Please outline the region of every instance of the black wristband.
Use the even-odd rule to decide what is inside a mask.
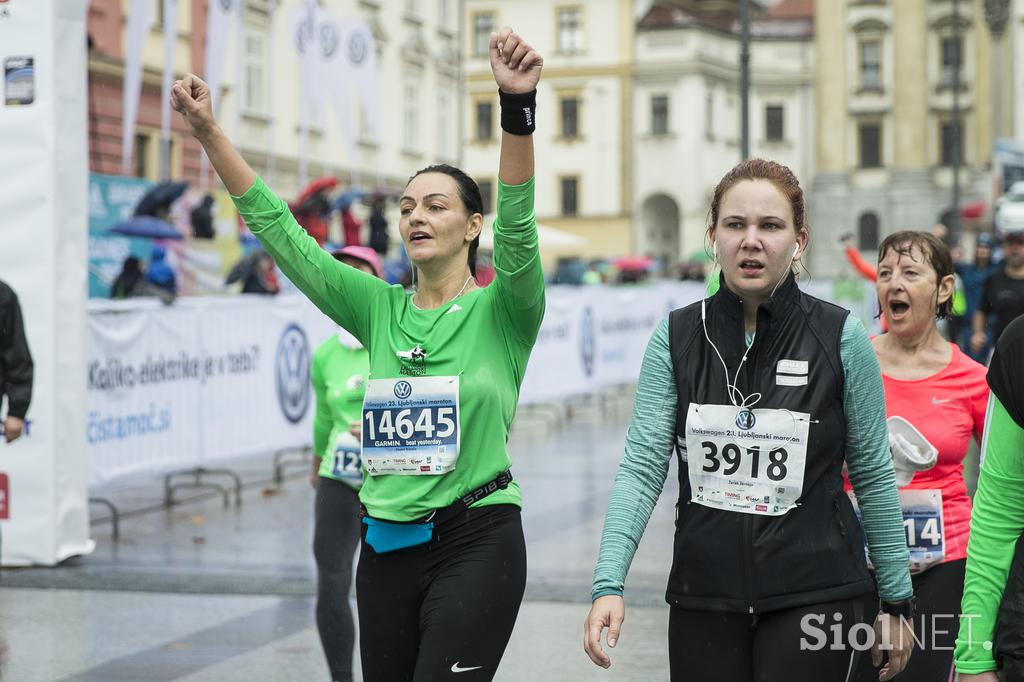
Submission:
[[[536,89],[528,93],[507,93],[499,89],[499,98],[501,109],[501,128],[506,132],[516,135],[530,135],[535,131]]]

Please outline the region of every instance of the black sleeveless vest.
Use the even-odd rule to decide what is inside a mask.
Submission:
[[[781,516],[765,516],[719,510],[692,502],[686,461],[685,420],[690,403],[730,405],[724,365],[704,335],[700,301],[672,312],[669,319],[669,343],[678,397],[676,436],[680,486],[672,567],[665,599],[671,604],[686,608],[749,613],[758,613],[856,597],[874,590],[874,583],[866,567],[861,529],[843,487],[842,474],[847,430],[843,404],[844,375],[839,351],[846,310],[802,293],[791,275],[771,299],[758,308],[755,338],[735,384],[743,394],[762,393],[754,408],[778,408],[811,414],[802,493],[795,508]],[[706,329],[728,368],[730,380],[735,375],[746,347],[742,301],[723,284],[717,294],[706,301]],[[794,386],[778,383],[777,370],[781,359],[807,362],[807,384]]]

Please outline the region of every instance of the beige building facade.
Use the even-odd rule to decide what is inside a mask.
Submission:
[[[819,4],[816,20],[817,168],[809,203],[816,244],[810,253],[812,271],[827,272],[844,264],[837,236],[847,231],[855,234],[861,250],[872,254],[883,237],[901,229],[928,230],[952,207],[953,163],[958,145],[961,151],[961,204],[990,200],[992,192],[989,171],[993,147],[995,87],[1000,89],[1003,130],[1010,131],[1013,104],[1009,41],[1002,42],[1003,85],[993,84],[993,41],[984,17],[984,0],[959,1],[959,32],[955,31],[954,2],[948,0],[836,0]],[[962,121],[958,137],[954,114],[954,80],[958,53],[961,57],[959,100]]]
[[[552,1],[548,0],[464,0],[464,83],[462,136],[464,169],[480,183],[488,211],[494,211],[501,129],[497,92],[489,68],[488,43],[490,33],[506,25],[515,28],[545,56],[545,66],[538,94],[536,146],[536,212],[539,223],[581,237],[586,243],[568,246],[540,243],[545,266],[550,269],[560,256],[604,257],[630,254],[633,248],[632,225],[632,106],[633,2],[629,0]]]

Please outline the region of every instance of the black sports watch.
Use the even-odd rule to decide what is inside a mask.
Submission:
[[[894,616],[898,616],[910,621],[917,615],[917,601],[916,596],[912,596],[904,600],[894,602],[880,601],[880,611]]]

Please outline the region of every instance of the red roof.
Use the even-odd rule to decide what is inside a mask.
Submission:
[[[766,14],[766,18],[779,19],[794,19],[813,18],[815,14],[815,0],[783,0],[779,4],[769,10]]]

